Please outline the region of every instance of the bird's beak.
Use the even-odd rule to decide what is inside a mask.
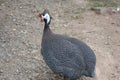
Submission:
[[[41,14],[37,15],[40,17],[41,22],[45,21],[44,20],[44,16]]]

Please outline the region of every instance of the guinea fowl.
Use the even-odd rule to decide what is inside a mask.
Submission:
[[[39,14],[40,19],[45,22],[43,33],[42,41],[41,46],[41,53],[46,63],[53,72],[59,74],[64,77],[65,80],[66,78],[71,80],[75,80],[82,76],[91,77],[94,79],[95,79],[95,69],[96,61],[96,57],[92,49],[87,45],[83,42],[77,39],[69,37],[63,36],[64,35],[55,34],[51,31],[50,26],[49,27],[51,21],[51,17],[48,10],[46,8],[43,13]]]

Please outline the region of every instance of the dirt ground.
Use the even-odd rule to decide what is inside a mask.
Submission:
[[[40,53],[40,47],[42,34],[43,30],[43,26],[44,24],[40,22],[39,18],[37,17],[38,11],[42,12],[44,8],[48,8],[53,18],[51,25],[51,28],[54,33],[63,34],[61,35],[66,35],[77,38],[84,41],[85,42],[93,49],[96,55],[97,59],[96,71],[97,77],[98,80],[120,80],[120,63],[119,65],[120,59],[120,13],[116,13],[110,14],[107,13],[97,14],[93,11],[89,10],[88,2],[84,0],[0,0],[0,80],[56,80],[52,72],[46,65]],[[59,80],[63,80],[60,77]]]

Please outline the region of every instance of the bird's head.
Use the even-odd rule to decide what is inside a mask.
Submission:
[[[42,12],[44,13],[39,13],[38,17],[39,16],[41,20],[42,23],[43,21],[47,24],[50,24],[52,18],[49,13],[48,9],[46,9]]]

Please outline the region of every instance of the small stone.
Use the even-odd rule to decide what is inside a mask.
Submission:
[[[13,30],[14,31],[16,31],[15,27]]]
[[[32,12],[35,13],[39,12],[39,10],[37,9],[33,9]]]
[[[0,70],[0,73],[3,73],[3,70]]]
[[[67,27],[67,25],[65,24],[62,26]]]
[[[34,50],[30,53],[37,53],[38,51],[39,50]]]
[[[19,72],[18,68],[16,71],[17,72]]]
[[[120,10],[119,6],[117,9],[118,13]]]
[[[106,37],[109,39],[111,39],[111,36]]]
[[[2,47],[5,47],[5,44],[2,44]]]
[[[13,22],[16,22],[18,20],[14,19],[13,18]]]
[[[27,25],[28,25],[28,23],[24,23]]]
[[[21,6],[18,8],[22,9],[24,7]]]
[[[22,33],[26,34],[27,32],[27,30],[21,30],[21,34]]]
[[[3,72],[2,69],[1,71],[0,69],[0,76]]]
[[[109,45],[109,42],[105,42],[105,45]]]
[[[120,80],[120,76],[119,79]]]
[[[6,4],[1,4],[3,6]]]

